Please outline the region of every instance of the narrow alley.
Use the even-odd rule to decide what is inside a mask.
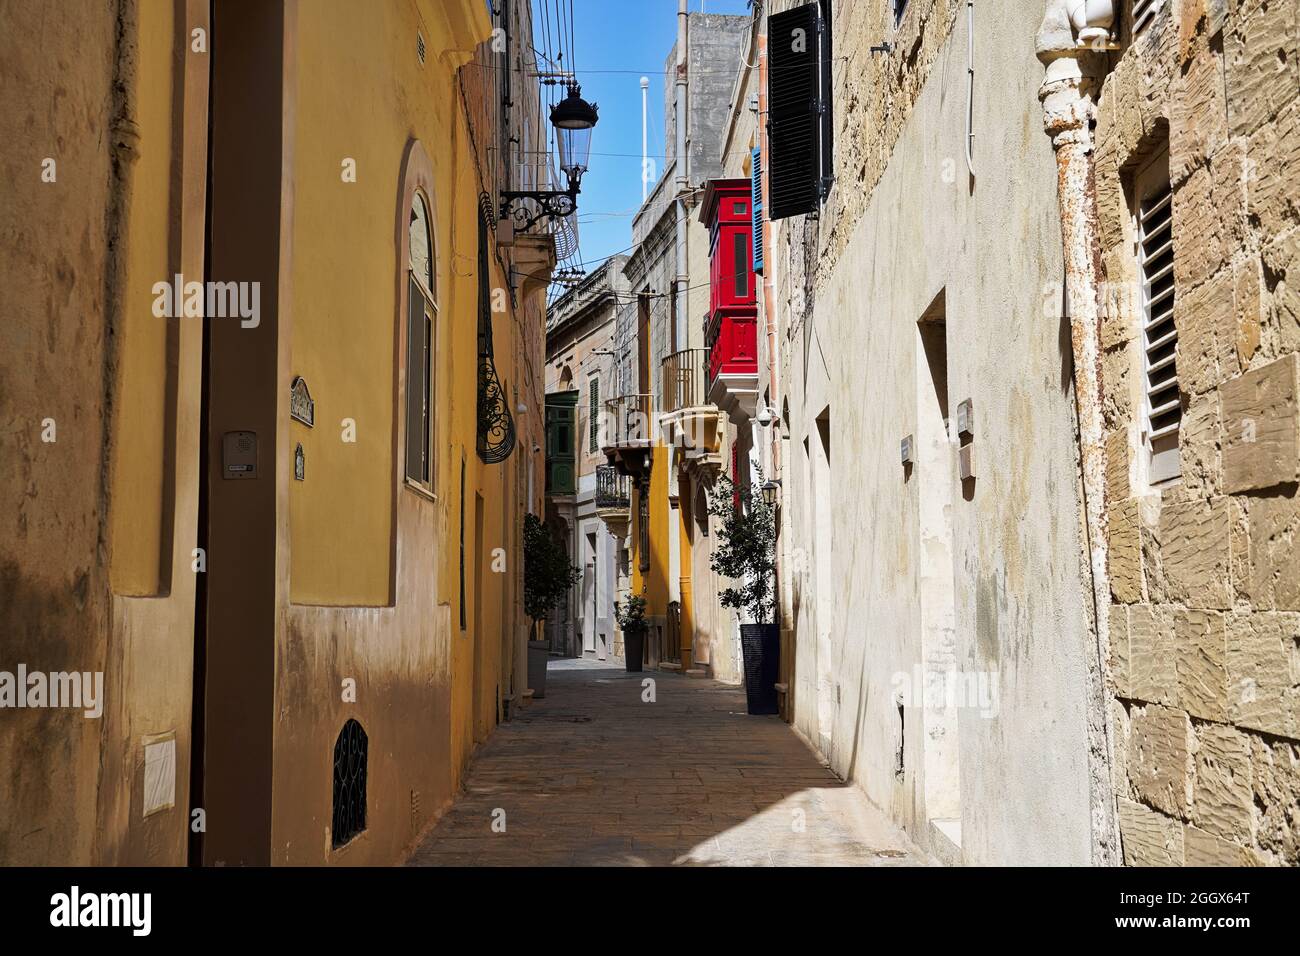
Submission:
[[[1087,900],[1096,921],[1154,916],[1117,908],[1161,892],[1171,920],[1250,920],[1137,872],[1094,878],[1082,897],[1026,869],[1013,892],[971,868],[1230,868],[1193,889],[1250,896],[1245,870],[1300,865],[1300,0],[0,0],[0,634],[0,879],[9,868],[114,868],[107,878],[52,874],[20,918],[75,929],[96,921],[147,868],[205,873],[158,881],[152,913],[183,924],[213,871],[242,869],[236,927],[315,920],[321,898],[373,933],[409,894],[418,920],[443,883],[491,908],[465,927],[524,926],[508,895],[553,900],[520,866],[618,866],[598,887],[615,912],[687,898],[693,923],[799,911],[785,895],[720,908],[677,884],[744,880],[677,867],[918,867],[862,877],[868,918],[939,900],[942,929],[979,926],[1013,899],[1060,935],[1062,901]],[[260,871],[283,868],[305,907],[259,889]],[[812,895],[806,911],[834,923],[812,882],[780,880]],[[1290,911],[1256,898],[1261,923]],[[617,898],[619,880],[660,887]]]
[[[837,779],[778,717],[747,716],[743,688],[661,672],[626,673],[621,666],[589,660],[552,661],[546,696],[493,734],[470,764],[465,791],[408,861],[413,866],[682,865],[707,866],[887,866],[924,864],[927,858],[853,786]],[[643,702],[645,679],[654,680],[654,702]]]

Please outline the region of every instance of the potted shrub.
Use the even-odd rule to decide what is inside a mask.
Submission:
[[[777,714],[779,709],[775,685],[779,677],[780,640],[779,625],[775,622],[776,602],[775,598],[776,546],[775,507],[766,503],[754,484],[738,486],[730,476],[723,475],[713,490],[708,512],[718,519],[717,546],[711,558],[712,569],[736,583],[720,592],[720,604],[743,612],[751,621],[740,626],[748,712],[752,714]]]
[[[529,513],[524,518],[524,605],[526,614],[532,619],[534,635],[538,624],[565,599],[569,590],[580,578],[580,569],[570,564],[566,549],[536,515]],[[549,647],[545,640],[529,640],[528,645],[528,683],[535,699],[545,698],[546,671]]]
[[[645,598],[638,596],[630,596],[625,604],[613,603],[616,621],[624,637],[625,670],[629,672],[640,672],[642,668],[647,627],[644,618],[646,603]]]

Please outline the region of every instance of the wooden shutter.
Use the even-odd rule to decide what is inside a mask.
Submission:
[[[833,167],[834,113],[832,106],[833,74],[832,35],[832,0],[820,0],[819,8],[821,15],[818,38],[818,56],[820,76],[819,101],[820,122],[818,151],[819,163],[819,198],[824,199],[828,194],[834,177]]]
[[[547,490],[549,494],[566,495],[575,494],[576,462],[575,420],[578,391],[559,392],[546,395],[547,471]]]
[[[752,220],[752,250],[753,272],[761,274],[764,268],[762,184],[762,169],[761,148],[755,148],[752,153],[752,196],[751,200]]]
[[[820,141],[818,37],[818,3],[809,3],[790,10],[770,15],[768,29],[769,67],[768,71],[769,153],[768,181],[770,206],[767,217],[774,221],[815,211],[819,201]]]

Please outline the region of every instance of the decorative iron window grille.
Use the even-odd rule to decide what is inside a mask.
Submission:
[[[478,252],[479,314],[478,342],[479,346],[478,377],[478,422],[477,453],[485,463],[493,464],[505,461],[513,451],[516,443],[516,428],[509,406],[506,390],[500,380],[493,360],[491,291],[489,277],[488,235],[492,216],[490,199],[486,193],[481,193],[480,201],[479,246]]]
[[[638,489],[638,514],[637,518],[638,532],[639,570],[644,573],[650,569],[649,500],[650,489],[648,482],[642,482]]]
[[[333,791],[332,848],[338,849],[366,829],[367,762],[368,752],[368,738],[360,723],[350,718],[344,725],[336,741],[334,752]]]
[[[462,631],[467,630],[466,585],[465,523],[465,502],[466,466],[465,459],[462,452],[460,476],[459,521],[459,626]]]

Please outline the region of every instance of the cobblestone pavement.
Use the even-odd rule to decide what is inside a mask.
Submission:
[[[732,865],[755,866],[814,865],[872,866],[913,865],[929,862],[859,791],[836,778],[779,718],[746,716],[743,689],[666,672],[625,673],[620,666],[597,662],[551,659],[546,699],[534,702],[513,721],[499,726],[471,763],[464,792],[410,858],[407,865]],[[655,680],[655,703],[642,702],[644,677]],[[504,810],[504,832],[493,831],[493,819],[501,821]]]

